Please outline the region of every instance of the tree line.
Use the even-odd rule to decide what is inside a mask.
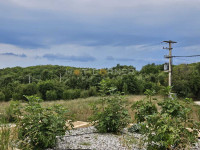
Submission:
[[[119,63],[116,67],[100,69],[90,68],[78,68],[66,66],[50,65],[43,65],[27,67],[26,68],[18,67],[0,69],[0,101],[8,101],[12,99],[17,100],[25,100],[25,97],[22,95],[36,95],[40,97],[44,100],[53,100],[66,99],[85,98],[91,96],[96,96],[100,94],[99,84],[102,80],[106,80],[107,86],[114,87],[119,91],[125,94],[143,94],[147,89],[154,90],[158,93],[161,93],[163,88],[168,85],[168,73],[164,72],[164,65],[158,65],[152,64],[148,64],[142,67],[141,71],[137,71],[133,66],[120,65]],[[184,64],[173,66],[172,78],[173,90],[174,93],[181,97],[188,97],[196,99],[200,98],[200,63],[194,63],[192,64]]]

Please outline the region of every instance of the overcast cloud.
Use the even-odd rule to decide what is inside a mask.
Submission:
[[[161,48],[168,45],[161,43],[164,40],[173,40],[179,42],[173,45],[174,49],[172,54],[177,55],[191,55],[200,54],[200,0],[164,0],[160,1],[156,0],[111,0],[107,1],[103,0],[15,0],[0,0],[0,68],[18,66],[23,67],[33,65],[52,64],[82,67],[94,67],[101,68],[114,66],[119,63],[125,65],[132,65],[139,69],[144,65],[151,63],[161,64],[167,61],[162,57],[169,52]],[[174,64],[198,62],[199,58],[188,58],[184,59],[174,59]]]

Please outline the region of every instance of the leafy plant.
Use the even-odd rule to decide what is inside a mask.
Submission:
[[[126,108],[126,102],[123,96],[116,95],[111,97],[101,99],[98,103],[93,104],[92,108],[93,112],[93,114],[90,119],[95,127],[99,132],[104,133],[110,132],[115,133],[119,132],[121,129],[127,126],[130,120],[128,112]]]
[[[183,116],[187,114],[183,111],[186,109],[181,103],[180,105],[180,102],[176,99],[169,98],[165,99],[161,102],[157,104],[159,105],[163,108],[162,109],[161,113],[166,113],[173,117],[177,117],[181,118],[179,117],[185,117]]]
[[[98,101],[92,105],[93,114],[90,118],[91,121],[95,127],[98,131],[104,133],[111,132],[116,133],[126,126],[127,126],[130,120],[129,116],[128,111],[126,108],[126,102],[125,97],[114,93],[116,89],[116,88],[113,87],[109,88],[106,85],[106,81],[104,80],[102,80],[100,86],[100,90],[102,94],[102,98]],[[109,97],[104,97],[108,92],[112,95]]]
[[[147,101],[146,99],[139,101],[136,102],[131,106],[132,110],[133,110],[137,111],[135,113],[135,118],[138,123],[144,122],[145,121],[147,116],[150,115],[155,114],[153,113],[157,113],[157,106],[156,108],[155,104],[153,104],[151,100],[153,95],[155,94],[155,91],[147,90],[145,91],[147,92],[145,92],[147,96],[147,98],[149,98]]]
[[[146,121],[142,126],[143,134],[147,137],[145,141],[147,142],[147,149],[152,150],[156,149],[157,150],[177,149],[184,149],[189,148],[190,145],[194,144],[197,140],[197,129],[193,128],[192,130],[188,130],[182,123],[182,121],[176,118],[171,118],[173,117],[168,114],[164,113],[164,114],[157,113],[157,114],[150,115],[146,117]]]
[[[4,101],[5,100],[5,96],[3,92],[0,91],[0,101]]]
[[[144,139],[147,143],[147,149],[152,150],[157,150],[178,149],[184,149],[188,148],[197,141],[197,135],[199,127],[199,126],[193,119],[189,117],[191,110],[191,109],[184,106],[187,106],[183,104],[174,97],[165,99],[157,104],[161,107],[159,113],[157,110],[156,105],[152,104],[151,99],[152,92],[148,90],[146,93],[148,98],[149,98],[149,101],[145,101],[143,100],[135,103],[131,108],[136,109],[135,120],[136,118],[137,122],[142,122],[140,125],[140,129],[142,134],[144,134],[146,138]],[[136,126],[135,128],[133,125],[132,130],[136,130]],[[189,100],[188,100],[184,103],[187,104]]]
[[[55,90],[50,90],[46,92],[46,99],[49,100],[56,100],[57,98],[57,94]]]
[[[22,148],[28,145],[33,149],[37,150],[41,149],[50,148],[54,147],[56,144],[56,136],[60,136],[65,134],[65,132],[68,128],[66,125],[67,116],[67,112],[62,106],[58,105],[56,105],[52,107],[44,108],[40,105],[41,99],[37,97],[33,96],[25,96],[28,100],[28,102],[24,109],[24,114],[18,124],[19,126],[19,139],[24,142],[21,142],[20,148]]]

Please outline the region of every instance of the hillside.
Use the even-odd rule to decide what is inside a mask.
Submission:
[[[37,66],[33,66],[24,68],[20,67],[8,68],[0,69],[0,101],[7,101],[11,99],[17,100],[24,99],[23,95],[37,95],[41,97],[45,100],[73,99],[78,98],[85,98],[91,96],[95,96],[99,94],[99,83],[103,80],[105,80],[108,87],[116,87],[117,91],[123,92],[126,94],[142,94],[147,89],[155,90],[158,94],[162,92],[162,88],[168,85],[168,74],[163,71],[163,65],[159,65],[151,64],[146,65],[139,71],[136,70],[135,67],[131,66],[119,65],[119,63],[116,67],[110,68],[99,69],[89,68],[78,68],[66,66],[51,65]],[[200,63],[194,63],[192,64],[185,64],[173,66],[172,80],[173,88],[173,92],[177,93],[178,96],[183,97],[190,97],[196,99],[200,98]]]

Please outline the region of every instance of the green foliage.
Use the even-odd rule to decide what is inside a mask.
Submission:
[[[125,82],[123,85],[123,89],[122,90],[125,95],[128,94],[128,86]]]
[[[143,93],[148,96],[146,97],[149,98],[150,103],[152,99],[152,95],[153,97],[156,93],[155,90],[150,90],[148,89]]]
[[[109,133],[107,132],[117,133],[122,129],[127,126],[130,120],[128,112],[126,108],[126,102],[123,96],[116,95],[107,98],[103,98],[99,101],[97,102],[101,104],[93,104],[92,108],[93,112],[93,116],[90,118],[93,124],[98,131],[102,133]]]
[[[67,99],[66,100],[79,98],[80,96],[81,91],[78,89],[72,89],[68,90],[65,90],[63,93],[63,99]]]
[[[29,83],[31,84],[26,84],[23,89],[23,95],[28,95],[28,96],[37,94],[37,84],[35,83]]]
[[[133,104],[132,108],[136,110],[135,117],[136,121],[140,123],[140,129],[141,133],[145,135],[146,138],[144,139],[147,143],[147,149],[152,150],[183,149],[187,149],[193,144],[197,141],[197,137],[199,126],[193,119],[189,117],[191,109],[185,106],[189,103],[191,99],[187,99],[181,103],[175,97],[171,98],[164,99],[163,101],[158,103],[161,110],[158,112],[155,104],[152,104],[151,97],[154,93],[154,92],[148,89],[145,93],[149,99],[149,101],[139,101]],[[137,131],[137,126],[133,126],[129,131]],[[166,93],[169,93],[170,88],[166,88]],[[189,127],[190,129],[186,128]]]
[[[184,106],[176,99],[168,98],[163,101],[157,104],[159,105],[163,108],[162,109],[161,113],[163,114],[166,113],[173,117],[183,117],[184,114],[185,116],[185,108],[186,110],[185,106]]]
[[[49,100],[56,100],[57,98],[57,94],[55,90],[49,90],[51,91],[47,91],[46,94],[46,99]]]
[[[124,75],[122,78],[122,83],[123,83],[127,85],[127,92],[131,94],[140,94],[142,92],[143,88],[140,82],[136,77],[135,75],[129,74],[128,75]]]
[[[97,94],[97,88],[95,87],[90,87],[88,92],[89,96],[96,96]]]
[[[22,106],[20,102],[21,101],[12,101],[14,100],[10,101],[10,103],[9,108],[8,106],[5,110],[4,118],[6,122],[11,122],[9,123],[13,122],[17,122],[18,121],[20,116],[22,115],[21,112]]]
[[[169,97],[170,92],[171,94],[172,88],[171,86],[166,86],[168,87],[163,87],[162,91],[161,89],[161,94],[166,98],[168,95]]]
[[[127,102],[123,96],[116,94],[114,94],[116,88],[112,87],[109,88],[109,91],[107,85],[106,80],[102,80],[100,84],[100,89],[102,96],[102,98],[98,101],[92,105],[93,114],[90,118],[91,121],[97,130],[102,133],[109,133],[107,132],[117,133],[122,129],[127,126],[130,120],[130,117],[126,108],[127,106]],[[108,92],[112,94],[111,95],[110,97],[104,97]]]
[[[135,118],[138,123],[140,123],[145,121],[147,116],[149,115],[153,115],[153,114],[158,112],[156,107],[155,104],[153,104],[151,100],[153,95],[155,94],[155,91],[152,91],[148,89],[145,92],[145,93],[147,96],[148,100],[141,100],[136,102],[131,106],[132,110],[133,110],[137,111],[135,113]]]
[[[56,136],[61,136],[65,134],[65,132],[68,128],[66,125],[66,120],[69,119],[67,115],[67,112],[62,106],[58,105],[52,107],[44,108],[40,105],[41,99],[37,97],[33,96],[25,96],[28,100],[28,102],[24,109],[23,117],[20,120],[18,124],[19,128],[19,138],[21,141],[20,148],[25,150],[24,146],[25,147],[29,146],[29,149],[38,150],[42,149],[51,148],[55,146],[56,144]]]
[[[53,82],[52,82],[48,80],[47,81],[43,81],[38,84],[38,89],[42,96],[42,99],[46,100],[46,92],[50,90],[53,90],[54,88]]]
[[[157,114],[150,115],[146,117],[147,121],[143,124],[142,129],[144,134],[147,138],[146,139],[147,145],[147,149],[152,150],[158,150],[177,149],[189,149],[191,145],[195,143],[197,140],[197,133],[198,133],[196,128],[192,128],[192,130],[191,131],[186,128],[182,123],[182,121],[176,118],[171,118],[173,117],[168,114],[164,113],[164,114],[157,113]],[[197,127],[194,123],[192,127]]]
[[[140,100],[142,101],[138,101],[133,104],[131,108],[133,109],[131,110],[136,110],[135,114],[135,118],[138,123],[144,122],[147,119],[145,118],[149,115],[153,115],[151,114],[157,113],[157,109],[155,105],[152,102],[144,100]]]
[[[0,91],[0,101],[5,101],[5,97],[4,93]]]
[[[9,68],[0,69],[0,73],[1,77],[0,82],[0,90],[4,95],[3,97],[0,92],[0,100],[1,102],[5,95],[5,101],[8,101],[12,99],[17,100],[24,100],[23,95],[40,95],[42,99],[46,100],[46,93],[51,90],[55,90],[57,95],[57,99],[63,99],[64,91],[71,89],[89,90],[89,96],[95,96],[101,94],[101,92],[98,86],[102,80],[102,79],[106,80],[106,87],[116,86],[117,90],[126,94],[143,94],[146,89],[155,90],[157,93],[160,92],[161,87],[167,86],[168,81],[168,77],[167,73],[163,72],[163,65],[148,64],[141,69],[141,71],[136,71],[133,66],[119,65],[110,69],[104,69],[103,74],[99,74],[102,70],[101,71],[90,68],[78,68],[63,66],[51,65],[35,66],[23,68],[19,67]],[[173,76],[172,80],[173,86],[173,92],[177,94],[177,96],[182,97],[187,97],[196,99],[200,98],[200,73],[199,69],[200,63],[193,63],[193,64],[173,66]],[[79,70],[79,74],[78,76],[74,74],[74,70]],[[109,95],[108,91],[105,95]],[[29,82],[29,76],[30,78],[30,85]]]
[[[152,64],[148,64],[142,67],[141,72],[141,73],[146,74],[155,74],[160,72],[158,71],[162,71],[161,70],[160,66],[158,66],[153,63]]]
[[[81,98],[85,98],[89,97],[89,91],[87,90],[83,90],[82,92],[81,90],[80,97]]]

